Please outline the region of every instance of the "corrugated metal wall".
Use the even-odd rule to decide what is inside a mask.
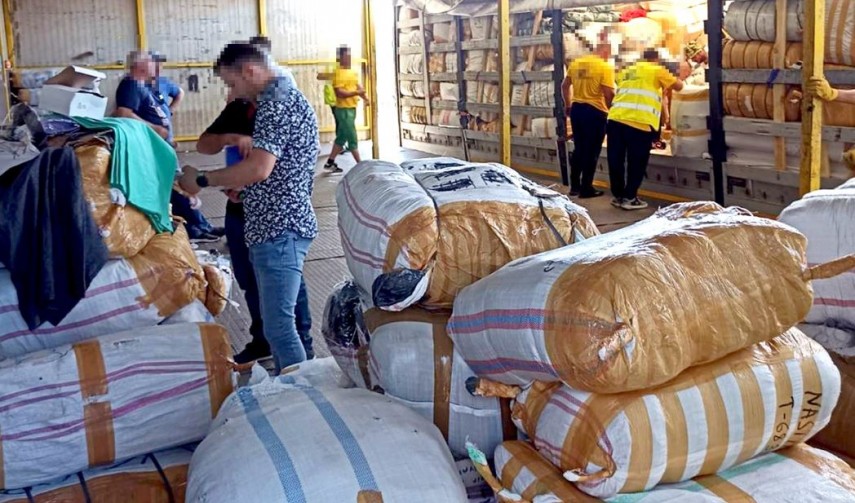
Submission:
[[[79,65],[99,65],[120,63],[136,44],[136,24],[134,0],[12,0],[16,62],[20,66],[63,66],[73,62]],[[91,52],[92,56],[80,56]]]
[[[244,40],[259,33],[258,0],[144,0],[147,47],[165,54],[169,61],[164,74],[174,80],[186,91],[186,97],[175,117],[176,135],[180,137],[196,137],[215,118],[225,103],[226,89],[210,69],[199,65],[213,62],[223,47],[232,40]],[[88,66],[121,65],[129,51],[138,47],[136,0],[12,0],[11,7],[16,67],[64,66],[70,64]],[[301,89],[318,112],[321,127],[331,131],[335,122],[323,101],[323,83],[316,80],[317,73],[327,69],[338,45],[346,44],[352,47],[354,59],[362,58],[363,32],[362,2],[358,0],[268,0],[266,21],[276,60],[287,62]],[[108,77],[100,89],[111,100],[110,109],[114,107],[115,89],[123,74],[122,70],[104,69]],[[365,123],[361,109],[357,124]],[[324,134],[322,140],[329,141],[330,135]]]

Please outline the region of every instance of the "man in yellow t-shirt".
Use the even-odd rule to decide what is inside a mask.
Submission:
[[[660,64],[658,51],[649,49],[644,52],[642,60],[620,72],[617,79],[617,91],[608,115],[607,134],[608,139],[607,152],[611,191],[613,195],[612,205],[627,210],[637,210],[646,208],[648,204],[638,198],[637,194],[645,176],[652,144],[658,137],[662,112],[663,94],[669,90],[681,91],[684,84]]]
[[[336,140],[331,153],[324,167],[335,172],[341,171],[335,161],[338,155],[345,151],[349,151],[358,164],[361,160],[358,148],[358,140],[355,122],[359,97],[367,102],[367,97],[355,71],[351,69],[351,55],[350,50],[346,45],[338,48],[338,65],[333,76],[332,83],[337,99],[334,112],[336,120]]]
[[[603,41],[598,44],[594,54],[574,59],[568,67],[562,87],[564,100],[570,120],[573,136],[574,150],[571,155],[570,186],[570,195],[585,198],[599,197],[604,193],[593,188],[593,180],[605,136],[608,111],[614,96],[615,80],[614,69],[606,60],[610,55],[610,45]]]

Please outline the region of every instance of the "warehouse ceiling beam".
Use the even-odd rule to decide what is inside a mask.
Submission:
[[[822,131],[823,105],[822,101],[814,97],[805,96],[802,105],[802,132],[800,178],[800,191],[802,195],[820,188],[820,181],[822,162]],[[825,0],[806,0],[804,4],[805,12],[806,28],[804,32],[803,46],[804,50],[803,69],[803,88],[811,77],[823,77],[825,41]]]
[[[145,14],[145,9],[144,0],[135,0],[137,29],[137,36],[138,48],[144,50],[148,48]]]
[[[500,162],[505,165],[511,166],[511,87],[510,30],[510,0],[497,0],[499,16],[498,43],[499,50],[498,59],[500,80],[499,81],[499,101],[500,107],[499,142]]]

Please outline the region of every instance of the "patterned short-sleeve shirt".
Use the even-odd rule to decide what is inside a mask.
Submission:
[[[248,246],[269,242],[291,231],[307,239],[312,239],[318,235],[317,220],[311,203],[314,169],[319,151],[319,133],[315,112],[302,93],[284,77],[278,77],[272,81],[259,97],[253,136],[253,147],[272,153],[277,159],[274,169],[267,179],[246,187],[244,195],[245,223],[245,238]]]

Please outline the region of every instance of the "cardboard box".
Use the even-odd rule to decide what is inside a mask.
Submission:
[[[81,67],[69,66],[57,75],[46,81],[41,91],[38,108],[72,117],[76,116],[97,119],[103,119],[107,108],[107,98],[100,94],[97,84],[107,76],[103,73]]]

